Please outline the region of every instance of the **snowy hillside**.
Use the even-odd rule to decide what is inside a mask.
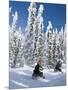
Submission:
[[[66,85],[66,72],[63,65],[63,70],[62,68],[63,73],[59,72],[54,72],[51,68],[51,70],[46,69],[43,71],[45,76],[45,79],[39,78],[36,80],[34,80],[31,78],[32,72],[34,68],[32,68],[28,66],[25,65],[23,68],[11,68],[10,71],[10,75],[9,88],[12,89],[16,89],[27,88],[31,88],[44,87],[57,86],[61,86]]]

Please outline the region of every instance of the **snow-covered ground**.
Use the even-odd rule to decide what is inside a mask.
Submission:
[[[44,72],[45,78],[45,79],[40,78],[36,80],[34,80],[31,78],[32,72],[34,68],[32,68],[28,66],[24,66],[23,68],[14,68],[10,69],[10,76],[9,80],[10,78],[9,83],[9,88],[11,89],[15,89],[28,88],[32,88],[43,87],[58,86],[62,86],[66,85],[66,71],[64,67],[62,71],[64,72],[63,73],[59,72],[55,72],[52,70],[45,69],[43,72]]]

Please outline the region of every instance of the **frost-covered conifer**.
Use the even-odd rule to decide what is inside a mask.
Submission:
[[[34,23],[36,16],[36,3],[35,2],[31,2],[29,7],[28,10],[29,14],[28,12],[28,18],[26,30],[27,32],[25,36],[27,36],[24,38],[26,38],[25,42],[25,46],[23,47],[25,47],[24,52],[24,56],[26,61],[24,61],[28,64],[32,64],[33,62],[33,54],[34,44],[34,40],[33,42],[34,38],[34,28],[33,30]]]
[[[20,66],[20,65],[23,66],[23,63],[25,63],[23,62],[23,57],[22,57],[23,56],[23,44],[22,43],[24,43],[23,40],[21,33],[19,31],[18,32],[16,26],[17,25],[17,20],[18,20],[18,13],[16,11],[15,14],[13,15],[13,22],[12,22],[12,27],[11,27],[11,30],[9,31],[9,62],[11,64],[11,66],[14,66],[15,67],[16,65],[19,65]],[[22,64],[22,65],[21,64]]]

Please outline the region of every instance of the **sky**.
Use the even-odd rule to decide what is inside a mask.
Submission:
[[[52,4],[48,3],[36,3],[37,7],[37,10],[39,8],[40,4],[43,4],[44,8],[43,16],[44,22],[45,32],[46,30],[46,28],[48,24],[48,21],[51,21],[53,26],[53,27],[58,29],[58,32],[61,28],[62,26],[63,28],[66,23],[66,5],[64,4],[54,4],[50,3]],[[17,29],[20,25],[22,29],[22,31],[24,31],[27,25],[28,15],[29,14],[28,11],[28,7],[30,6],[30,2],[25,2],[21,1],[23,2],[19,1],[9,1],[9,7],[12,7],[11,12],[11,14],[9,16],[9,23],[11,27],[12,19],[12,14],[14,14],[16,10],[18,12],[18,16]]]

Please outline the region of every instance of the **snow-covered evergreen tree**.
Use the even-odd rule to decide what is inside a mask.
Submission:
[[[36,61],[37,59],[37,47],[38,35],[38,18],[35,18],[35,21],[33,26],[34,32],[34,37],[33,41],[34,45],[33,50],[33,60]]]
[[[52,38],[53,40],[52,34],[53,36],[53,27],[51,21],[48,22],[47,31],[47,48],[46,53],[47,51],[46,56],[47,59],[46,60],[47,65],[53,65],[53,61],[52,63],[53,57],[52,59],[53,55],[52,57],[53,53],[52,55],[53,51],[52,53],[53,46],[53,42]]]
[[[21,66],[23,66],[23,62],[24,64],[22,57],[23,59],[22,55],[23,57],[23,43],[22,45],[23,41],[22,36],[19,31],[18,32],[16,28],[18,17],[18,15],[16,11],[15,14],[13,16],[13,20],[12,24],[11,31],[9,31],[9,61],[10,59],[9,63],[12,64],[10,65],[15,67],[18,63],[19,65],[22,64]]]
[[[53,29],[52,41],[52,46],[53,44],[52,49],[52,60],[53,66],[55,66],[57,62],[58,58],[58,51],[57,46],[58,48],[57,43],[57,33],[58,35],[57,27],[54,31]]]
[[[34,52],[33,57],[34,55],[34,61],[38,62],[37,61],[39,56],[43,59],[43,55],[44,47],[44,30],[43,17],[42,16],[44,8],[43,5],[40,5],[38,12],[38,14],[35,20],[34,25],[34,49],[33,54]]]
[[[25,34],[28,34],[24,36],[26,36],[25,44],[24,48],[25,46],[24,51],[24,56],[26,61],[24,61],[28,64],[32,64],[33,62],[33,57],[34,59],[33,54],[34,42],[33,43],[34,37],[34,28],[33,30],[34,23],[36,16],[36,3],[35,2],[31,2],[29,8],[28,7],[28,12],[29,12],[27,25],[26,29],[27,33]]]
[[[44,50],[44,27],[43,16],[43,12],[44,8],[43,5],[40,5],[38,12],[37,18],[38,26],[37,25],[38,31],[38,36],[36,50],[37,48],[37,57],[41,56],[39,57],[43,58],[41,59],[44,60],[44,52],[43,54]]]
[[[66,31],[62,28],[64,27],[62,27],[59,33],[59,60],[62,60],[60,61],[65,62],[66,61],[65,56],[66,58],[66,40],[65,42],[66,38],[65,35],[66,37],[65,33]]]
[[[63,27],[59,32],[58,36],[59,34],[59,52],[58,57],[59,55],[59,60],[63,60],[62,50],[63,48]]]

